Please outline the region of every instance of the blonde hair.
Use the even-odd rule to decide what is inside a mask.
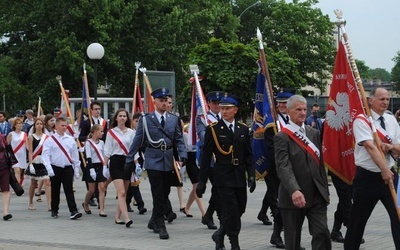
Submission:
[[[98,131],[102,129],[102,126],[99,124],[94,124],[91,128],[90,133],[89,133],[87,138],[90,139],[93,137],[94,132]]]

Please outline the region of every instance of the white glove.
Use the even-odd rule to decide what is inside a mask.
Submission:
[[[82,153],[84,152],[84,147],[79,147],[78,150],[81,154]]]
[[[109,177],[109,170],[107,166],[103,166],[103,175],[107,180]]]
[[[142,169],[140,164],[136,164],[136,166],[135,173],[137,177],[140,177],[143,170]]]
[[[75,131],[73,137],[75,140],[79,138],[79,131],[78,133],[76,132]]]
[[[33,165],[34,164],[29,164],[29,172],[34,175],[35,173],[35,169]]]
[[[80,177],[80,168],[79,167],[75,167],[74,170],[74,175],[75,179],[79,179]]]
[[[95,181],[96,179],[97,174],[96,173],[94,168],[92,168],[88,171],[90,171],[90,175],[93,180]]]
[[[50,177],[54,177],[55,175],[55,174],[52,168],[50,167],[51,168],[47,169],[48,175]]]

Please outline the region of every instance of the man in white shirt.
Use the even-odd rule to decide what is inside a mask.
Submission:
[[[389,105],[390,96],[388,91],[383,88],[379,87],[371,90],[369,98],[369,102],[371,110],[371,115],[373,119],[373,124],[365,117],[360,115],[354,120],[353,127],[355,142],[356,143],[354,152],[355,162],[357,169],[353,185],[353,204],[348,224],[344,245],[344,249],[348,250],[359,249],[367,222],[372,212],[378,201],[381,201],[389,214],[393,240],[396,249],[400,249],[400,222],[397,216],[396,209],[391,194],[389,183],[397,187],[398,175],[394,170],[395,163],[391,155],[400,154],[400,128],[394,116],[385,113]],[[381,153],[374,140],[372,125],[376,127],[378,136],[381,141],[381,148],[384,155]]]
[[[60,188],[62,183],[68,206],[71,213],[70,219],[78,219],[83,215],[78,211],[73,190],[73,176],[77,179],[80,177],[80,163],[78,151],[75,140],[70,136],[65,133],[68,125],[64,117],[58,117],[55,124],[56,132],[45,141],[43,146],[42,159],[51,181],[51,207],[52,211],[51,216],[54,218],[58,218],[58,214],[60,199]]]

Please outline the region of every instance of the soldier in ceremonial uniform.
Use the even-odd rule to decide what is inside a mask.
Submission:
[[[154,232],[159,234],[160,239],[168,239],[169,235],[166,229],[164,219],[164,215],[168,208],[168,197],[170,192],[171,180],[175,175],[173,163],[173,147],[176,147],[182,164],[185,165],[187,160],[187,149],[184,142],[180,120],[177,116],[171,113],[167,112],[167,103],[169,92],[168,88],[160,88],[153,91],[151,94],[154,97],[155,111],[144,116],[140,119],[133,142],[131,145],[126,161],[125,167],[135,171],[134,156],[142,145],[146,145],[144,167],[147,171],[151,187],[151,191],[153,200],[153,211],[151,220],[148,225],[149,229],[153,229]]]
[[[246,177],[246,172],[248,177],[248,185],[252,193],[255,188],[255,169],[250,140],[249,131],[247,125],[234,119],[238,109],[238,102],[237,98],[226,93],[221,99],[219,105],[221,108],[222,119],[218,122],[212,124],[208,126],[205,134],[203,150],[201,158],[199,180],[196,192],[200,198],[206,189],[205,184],[207,180],[208,169],[214,154],[216,159],[214,167],[214,185],[221,200],[220,204],[222,212],[221,225],[219,229],[211,236],[216,245],[216,249],[225,249],[224,244],[224,234],[228,235],[233,250],[240,250],[238,237],[241,227],[241,216],[245,211],[247,200]]]

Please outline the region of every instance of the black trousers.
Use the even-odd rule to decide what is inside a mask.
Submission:
[[[164,223],[164,216],[167,212],[169,208],[168,203],[168,197],[170,193],[170,178],[171,172],[166,172],[154,170],[147,169],[149,180],[151,186],[151,190],[153,202],[153,209],[151,218],[155,221],[159,222]],[[157,226],[162,226],[161,224]]]
[[[237,236],[241,229],[241,216],[245,211],[247,200],[247,191],[246,187],[237,188],[231,187],[222,187],[216,186],[217,192],[221,200],[220,204],[222,212],[221,220],[221,224],[222,224],[225,231],[228,236]]]
[[[139,209],[144,207],[144,202],[142,198],[141,192],[140,191],[139,186],[129,186],[127,192],[126,197],[126,201],[127,205],[131,205],[130,204],[132,200],[132,197],[134,197],[137,205]]]
[[[72,166],[67,166],[63,168],[52,165],[55,176],[50,178],[51,182],[51,208],[53,212],[58,212],[59,208],[60,198],[60,189],[62,183],[70,213],[71,212],[77,211],[77,208],[74,195],[73,189],[73,185],[74,171]]]
[[[344,245],[344,249],[349,250],[358,250],[362,239],[367,222],[372,212],[378,201],[381,201],[388,213],[390,218],[392,235],[396,249],[400,250],[400,222],[397,216],[396,210],[389,187],[382,179],[380,172],[372,172],[359,167],[358,167],[355,178],[353,182],[353,191],[354,193],[353,204],[347,229]],[[394,181],[394,185],[396,188],[398,181],[398,176],[392,168],[395,177]]]
[[[334,214],[334,221],[335,221],[334,225],[339,226],[343,225],[347,226],[350,215],[350,213],[352,205],[352,200],[353,194],[352,187],[353,186],[346,183],[338,177],[332,173],[330,174],[331,176],[332,182],[336,190],[338,198],[338,201],[337,208]],[[340,230],[340,227],[336,229]]]

